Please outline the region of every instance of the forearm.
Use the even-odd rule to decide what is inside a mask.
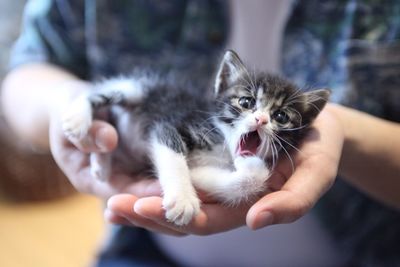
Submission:
[[[48,131],[49,117],[55,106],[55,102],[59,100],[61,94],[66,94],[65,90],[59,87],[60,84],[70,81],[78,80],[78,78],[64,70],[52,65],[41,63],[24,65],[15,69],[8,74],[3,82],[1,99],[4,116],[13,131],[26,142],[31,145],[42,150],[49,150]],[[74,93],[72,89],[68,94]]]
[[[361,112],[337,105],[330,104],[327,108],[332,111],[343,125],[345,137],[345,141],[339,170],[339,174],[350,183],[371,196],[385,203],[395,207],[400,208],[400,138],[400,125],[377,118]]]

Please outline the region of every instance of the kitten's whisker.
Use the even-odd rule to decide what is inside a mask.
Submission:
[[[253,65],[252,72],[252,83],[254,87],[253,87],[255,92],[257,92],[257,87],[256,80],[257,82],[256,75],[256,71],[254,66]]]
[[[289,104],[299,103],[303,103],[314,106],[314,108],[318,110],[318,111],[322,111],[313,103],[319,99],[321,99],[319,96],[318,99],[313,100],[313,99],[295,101],[291,101]]]
[[[229,117],[222,115],[215,115],[211,116],[208,118],[202,121],[204,122],[201,123],[205,124],[203,123],[208,123],[210,121],[217,119],[229,118]]]
[[[261,143],[258,150],[259,154],[264,158],[266,158],[269,148],[269,143],[267,138],[261,138]]]
[[[309,126],[309,124],[306,124],[299,127],[293,128],[281,128],[280,131],[295,131],[303,129]]]
[[[289,160],[291,164],[292,169],[292,173],[294,173],[295,167],[292,157],[291,157],[289,152],[285,148],[279,139],[275,138],[277,137],[280,138],[276,135],[273,136],[273,137],[278,143],[285,153]]]
[[[241,78],[239,79],[245,82],[245,85],[241,85],[241,84],[236,85],[237,87],[246,91],[251,94],[252,94],[252,86],[248,81],[248,80],[243,77],[244,78]]]
[[[243,66],[239,59],[235,59],[237,67],[238,66],[242,66],[242,67],[241,68],[241,69],[248,78],[250,80],[246,80],[244,76],[242,80],[246,83],[247,83],[248,86],[254,90],[256,89],[255,85],[252,80],[250,75],[246,67]],[[249,91],[251,91],[250,89]]]
[[[222,151],[224,155],[227,147],[227,142],[225,139],[223,143],[223,146]]]
[[[272,155],[272,164],[274,169],[276,165],[277,164],[278,158],[279,153],[275,143],[274,144],[273,140],[270,140],[270,142],[273,148]]]
[[[303,96],[301,94],[300,96],[288,102],[288,106],[289,105],[297,103],[302,103],[313,106],[318,112],[322,111],[314,104],[315,101],[322,100],[320,99],[327,100],[323,98],[316,95],[313,95],[311,96],[307,99],[301,99],[299,98]]]
[[[229,108],[231,108],[238,112],[239,113],[241,113],[241,110],[238,108],[228,103],[218,100],[215,101],[226,106]]]
[[[290,110],[296,114],[297,114],[299,118],[297,119],[299,119],[299,123],[302,124],[303,120],[302,114],[298,111],[295,109],[291,108]]]
[[[302,153],[302,151],[289,142],[283,138],[277,135],[275,135],[276,137],[288,145],[295,150],[300,153]]]
[[[206,137],[208,137],[208,135],[216,129],[218,129],[218,126],[216,126],[210,129],[206,132],[200,137],[200,140],[205,141],[208,143],[213,143]],[[207,141],[206,138],[208,139]]]
[[[256,92],[257,88],[255,83],[256,79],[255,80],[255,75],[251,76],[247,68],[243,67],[242,69],[247,77],[249,79],[246,79],[246,77],[243,77],[242,80],[248,85],[251,90],[247,89],[251,94],[252,91],[255,92]],[[256,72],[254,71],[253,71],[254,73]],[[253,96],[254,96],[254,94],[253,92]]]
[[[292,95],[289,96],[286,101],[289,102],[302,96],[303,92],[301,91],[303,90],[297,89],[296,88]]]

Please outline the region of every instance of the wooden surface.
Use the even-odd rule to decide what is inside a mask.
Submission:
[[[40,203],[28,204],[13,204],[0,202],[0,266],[7,267],[72,267],[89,266],[93,258],[96,254],[97,248],[102,239],[104,228],[102,213],[102,203],[95,198],[76,194],[76,195],[59,200]]]

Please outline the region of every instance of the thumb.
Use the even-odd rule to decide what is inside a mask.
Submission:
[[[311,209],[313,205],[312,201],[308,200],[295,192],[282,190],[266,195],[253,205],[249,210],[246,217],[246,223],[248,227],[254,230],[273,224],[290,223],[295,221],[304,215],[307,211]]]

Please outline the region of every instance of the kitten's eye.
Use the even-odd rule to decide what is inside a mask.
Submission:
[[[274,120],[280,124],[286,124],[289,120],[290,119],[286,112],[279,110],[275,112],[272,117],[273,117]]]
[[[238,101],[239,105],[242,107],[246,109],[251,109],[255,106],[256,100],[252,97],[240,97]]]

